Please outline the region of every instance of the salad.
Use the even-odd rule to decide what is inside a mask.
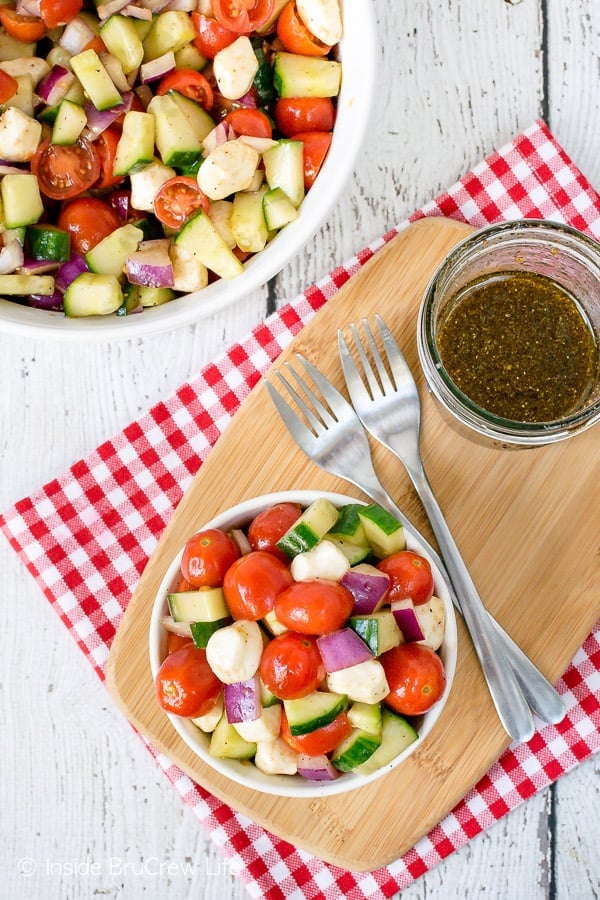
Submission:
[[[305,508],[294,502],[281,502],[259,513],[245,529],[207,528],[189,537],[182,554],[180,580],[167,597],[169,614],[161,620],[167,632],[166,654],[155,677],[156,700],[165,712],[188,719],[209,736],[209,752],[213,757],[251,761],[262,772],[275,775],[298,775],[313,781],[333,780],[349,771],[367,775],[386,765],[417,739],[421,718],[444,694],[447,679],[439,652],[445,633],[445,605],[435,594],[434,578],[428,559],[406,548],[404,529],[397,519],[377,505],[346,504],[339,509],[322,496]]]
[[[244,272],[243,261],[262,250],[283,227],[295,220],[330,148],[341,81],[341,65],[334,55],[343,30],[339,0],[79,0],[20,0],[0,6],[0,296],[34,307],[63,311],[67,316],[126,315],[202,289],[217,278],[231,279]]]

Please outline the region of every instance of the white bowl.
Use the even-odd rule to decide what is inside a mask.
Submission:
[[[373,108],[377,52],[376,27],[371,0],[341,0],[344,17],[344,34],[339,46],[339,58],[342,63],[342,85],[337,104],[337,116],[330,150],[320,173],[301,206],[298,219],[284,228],[265,249],[247,262],[243,274],[232,280],[219,280],[199,292],[182,296],[162,306],[145,309],[142,313],[124,317],[108,316],[69,319],[61,312],[34,309],[0,298],[0,331],[61,340],[99,340],[136,337],[164,331],[190,323],[217,312],[230,304],[243,298],[275,276],[301,249],[327,218],[353,171]]]
[[[206,764],[219,773],[246,787],[266,793],[281,796],[313,798],[338,794],[357,789],[388,774],[421,747],[431,732],[443,711],[450,692],[456,667],[457,649],[456,618],[448,589],[438,568],[426,550],[418,533],[405,529],[407,547],[423,555],[431,563],[435,585],[435,594],[445,603],[446,625],[444,640],[439,652],[445,670],[446,682],[444,693],[438,702],[419,719],[418,728],[419,738],[393,760],[370,775],[344,773],[332,782],[314,782],[297,775],[267,775],[252,765],[233,760],[215,758],[209,754],[209,737],[187,719],[165,713],[182,739]],[[289,491],[265,495],[245,501],[223,512],[201,527],[214,527],[226,529],[246,526],[261,511],[281,502],[296,502],[305,507],[318,497],[325,497],[338,507],[351,502],[363,502],[345,495],[312,491]],[[160,621],[168,614],[166,595],[179,580],[183,547],[169,567],[159,587],[152,612],[149,636],[149,649],[152,674],[154,679],[166,654],[167,634]]]

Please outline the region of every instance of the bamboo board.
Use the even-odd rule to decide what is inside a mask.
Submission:
[[[421,394],[423,455],[429,478],[486,605],[553,683],[558,679],[589,632],[600,612],[600,575],[598,538],[600,527],[598,430],[591,430],[565,442],[528,451],[485,446],[453,429],[424,387],[416,352],[415,327],[419,303],[429,278],[450,248],[472,230],[467,225],[443,219],[424,219],[392,239],[321,309],[277,361],[278,366],[294,352],[302,352],[343,390],[336,340],[337,328],[379,311],[394,333],[419,384]],[[297,448],[277,416],[262,382],[254,389],[208,457],[176,511],[143,574],[111,648],[106,678],[111,694],[135,727],[194,780],[225,802],[279,836],[329,862],[357,871],[372,870],[399,858],[451,810],[508,746],[509,740],[499,723],[466,630],[459,620],[459,649],[457,671],[449,702],[427,742],[399,768],[366,787],[327,799],[279,798],[249,790],[214,772],[186,746],[155,703],[148,657],[148,630],[154,595],[170,561],[191,534],[220,511],[246,498],[280,489],[314,489],[359,495],[358,491],[309,462]],[[421,506],[400,464],[386,449],[373,445],[375,464],[389,492],[424,535],[433,539]]]

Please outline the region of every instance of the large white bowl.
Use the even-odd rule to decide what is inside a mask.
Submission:
[[[333,795],[357,789],[388,774],[419,749],[427,739],[443,711],[450,693],[456,667],[457,649],[456,618],[448,589],[438,568],[426,550],[418,533],[405,529],[407,547],[421,554],[429,560],[434,575],[435,593],[445,604],[446,626],[444,641],[439,651],[445,669],[446,681],[444,693],[438,702],[416,722],[420,737],[391,762],[370,775],[344,773],[332,782],[312,782],[298,775],[267,775],[252,765],[233,760],[215,758],[209,754],[209,737],[187,719],[165,713],[183,740],[206,764],[219,773],[246,787],[266,793],[281,796],[313,798]],[[344,495],[311,491],[289,491],[265,495],[245,501],[225,511],[200,527],[214,527],[226,529],[246,526],[261,511],[281,502],[296,502],[305,507],[318,497],[325,497],[338,507],[351,502],[363,502]],[[149,649],[152,674],[154,679],[166,654],[167,634],[160,620],[169,613],[166,597],[180,579],[181,549],[169,567],[159,587],[152,612],[149,636]]]
[[[159,307],[145,309],[142,313],[125,317],[105,316],[69,319],[61,312],[34,309],[0,298],[0,331],[64,340],[99,340],[134,337],[164,331],[190,323],[219,311],[262,285],[279,272],[316,232],[326,219],[353,171],[373,108],[377,50],[376,29],[372,0],[341,0],[344,23],[344,34],[339,46],[339,58],[342,63],[342,84],[337,106],[337,115],[331,147],[321,171],[301,206],[298,219],[283,229],[265,249],[247,262],[243,274],[232,280],[219,280],[201,291],[180,297]]]

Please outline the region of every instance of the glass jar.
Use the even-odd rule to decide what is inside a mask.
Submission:
[[[590,389],[577,407],[562,418],[543,422],[523,422],[503,418],[484,409],[472,401],[456,386],[443,365],[438,348],[439,327],[457,301],[457,296],[464,287],[495,273],[529,272],[546,276],[566,291],[575,301],[594,335],[597,351],[600,346],[600,244],[571,227],[549,221],[525,219],[485,227],[472,234],[453,249],[435,272],[427,288],[419,311],[417,337],[419,357],[429,389],[455,421],[467,427],[472,437],[487,438],[504,445],[537,446],[568,438],[591,426],[600,419],[600,361],[598,357]]]

